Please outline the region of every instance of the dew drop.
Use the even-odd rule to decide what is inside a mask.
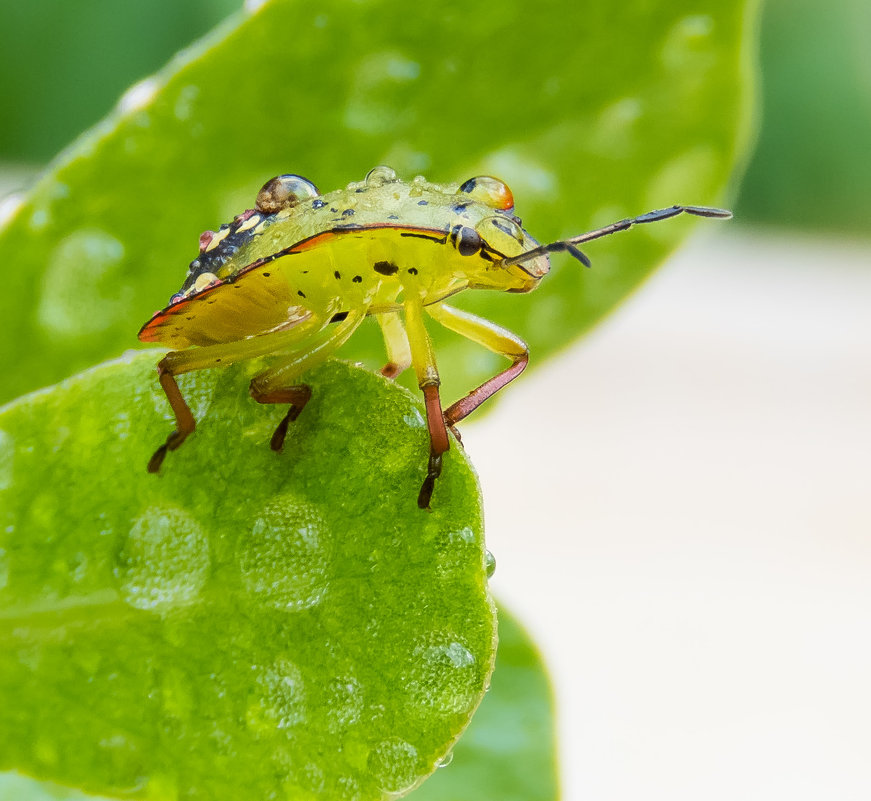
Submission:
[[[137,609],[163,611],[173,607],[192,603],[197,599],[208,577],[210,569],[210,558],[207,538],[201,526],[192,516],[180,509],[172,507],[152,507],[145,511],[134,523],[117,557],[114,573],[120,584],[120,590],[126,602]]]
[[[287,659],[279,659],[265,668],[253,667],[258,671],[255,683],[255,694],[249,702],[246,718],[249,727],[255,730],[272,731],[291,728],[306,721],[306,691],[301,671],[297,665]]]
[[[359,684],[355,678],[346,676],[334,678],[329,684],[326,691],[326,703],[328,727],[331,732],[344,731],[359,721],[363,705],[362,694]]]
[[[468,648],[448,633],[436,633],[428,642],[417,647],[413,652],[412,665],[404,681],[411,700],[416,707],[446,714],[467,713],[473,705],[477,696],[483,689],[477,661]]]
[[[344,113],[345,124],[352,129],[371,134],[380,134],[409,128],[415,120],[413,105],[410,101],[416,89],[415,83],[420,74],[420,64],[395,51],[388,51],[367,56],[352,71],[354,82],[348,95],[350,99]]]
[[[589,134],[589,147],[599,154],[611,157],[624,157],[631,152],[638,140],[638,122],[642,116],[643,104],[635,97],[624,97],[610,104],[599,113]]]
[[[13,219],[23,204],[23,195],[18,193],[14,193],[0,199],[0,227]]]
[[[126,281],[122,268],[124,248],[120,241],[99,229],[82,229],[66,237],[54,250],[43,278],[42,295],[37,306],[37,320],[52,335],[77,338],[102,332],[123,321],[128,321],[134,309],[136,300],[132,285]]]
[[[241,537],[237,549],[237,558],[244,588],[261,602],[285,611],[297,611],[307,609],[319,603],[327,591],[332,554],[332,538],[321,516],[315,508],[293,495],[285,495],[271,502],[256,520],[249,531]]]
[[[484,166],[487,173],[500,177],[507,182],[516,197],[523,196],[549,196],[558,191],[558,179],[553,172],[527,155],[512,148],[505,148],[485,156]]]
[[[662,207],[674,202],[673,198],[696,197],[705,197],[714,191],[718,167],[718,155],[710,146],[700,146],[684,152],[665,163],[653,176],[648,183],[645,195],[645,208]],[[648,236],[665,241],[672,240],[681,226],[665,223],[641,226]]]
[[[336,797],[342,801],[359,801],[362,796],[359,783],[354,777],[348,776],[342,776],[337,779],[336,784]]]
[[[711,65],[716,58],[712,45],[712,37],[715,27],[713,16],[704,14],[686,16],[672,26],[666,35],[660,50],[660,58],[665,68],[685,74],[691,68],[703,70]]]
[[[444,768],[450,765],[454,758],[454,751],[449,751],[442,759],[438,761],[437,768]]]
[[[489,550],[485,550],[485,569],[487,577],[490,578],[494,575],[496,568],[496,561],[494,555]]]
[[[6,490],[12,486],[13,476],[14,446],[12,437],[6,432],[0,429],[0,491]]]
[[[148,77],[131,86],[121,97],[118,103],[119,110],[123,115],[131,112],[140,110],[147,106],[154,98],[158,89],[158,83],[156,79],[152,77]]]
[[[371,169],[365,178],[365,183],[371,187],[379,187],[397,180],[397,174],[390,166],[380,165]]]
[[[174,105],[174,113],[177,119],[183,121],[189,119],[192,115],[192,110],[193,104],[200,92],[200,88],[195,85],[188,85],[181,89]]]
[[[377,744],[370,752],[367,763],[368,769],[378,785],[383,791],[393,794],[403,793],[411,788],[418,780],[420,776],[419,759],[417,749],[406,741],[398,737],[390,737]]]

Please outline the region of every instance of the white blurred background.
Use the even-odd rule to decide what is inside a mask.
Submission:
[[[543,367],[533,380],[519,379],[492,414],[465,427],[464,443],[480,473],[486,505],[488,544],[498,561],[492,588],[535,634],[555,678],[565,798],[586,800],[871,799],[871,420],[871,247],[834,240],[755,235],[744,231],[696,239],[584,342]]]

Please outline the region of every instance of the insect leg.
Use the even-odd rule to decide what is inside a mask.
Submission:
[[[517,336],[494,323],[442,303],[426,306],[427,312],[442,325],[498,354],[505,356],[513,361],[510,366],[487,381],[445,410],[444,418],[447,425],[452,426],[464,418],[490,397],[519,375],[528,364],[528,349],[526,344]]]
[[[440,382],[431,341],[424,326],[422,315],[422,305],[418,297],[407,301],[405,305],[405,321],[412,360],[418,379],[418,384],[424,394],[427,422],[430,438],[430,454],[427,472],[418,497],[418,507],[424,509],[429,508],[429,504],[436,480],[441,472],[442,456],[449,448],[449,441],[439,394],[439,386]]]
[[[389,362],[381,369],[381,374],[388,378],[393,379],[397,377],[412,364],[410,345],[399,312],[385,312],[377,316],[384,338]]]
[[[166,442],[155,451],[148,463],[147,470],[151,473],[157,473],[168,451],[177,449],[195,429],[196,424],[192,414],[179,389],[175,377],[188,372],[228,365],[243,360],[268,354],[284,347],[290,342],[304,336],[311,326],[310,321],[305,321],[296,327],[235,342],[205,346],[190,350],[169,352],[158,364],[158,376],[176,419],[176,429],[167,437]]]
[[[350,312],[342,322],[324,329],[314,342],[306,340],[304,349],[299,347],[290,352],[279,362],[253,378],[248,391],[256,402],[265,404],[280,403],[291,403],[290,408],[278,425],[269,443],[273,451],[282,451],[289,424],[296,420],[311,396],[309,385],[292,383],[298,376],[325,359],[348,339],[365,317],[365,309]]]

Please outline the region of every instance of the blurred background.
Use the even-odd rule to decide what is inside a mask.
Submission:
[[[761,17],[761,110],[758,143],[734,197],[735,224],[707,227],[589,338],[513,388],[490,416],[464,427],[466,446],[481,475],[486,502],[488,541],[498,563],[493,588],[526,622],[541,645],[556,681],[565,797],[601,801],[624,799],[871,799],[871,510],[869,504],[871,309],[871,7],[866,0],[769,0]],[[121,93],[237,8],[239,0],[151,0],[119,7],[111,0],[3,2],[0,69],[0,194],[19,189],[75,136],[110,111]]]

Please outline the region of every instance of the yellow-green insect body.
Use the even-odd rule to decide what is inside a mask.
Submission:
[[[295,420],[310,397],[310,389],[297,378],[344,343],[367,315],[375,315],[383,330],[388,359],[382,373],[390,378],[413,366],[424,397],[431,445],[428,470],[417,503],[427,508],[448,442],[447,430],[521,373],[529,359],[524,341],[493,323],[449,306],[443,301],[466,288],[528,293],[549,272],[549,253],[565,251],[586,264],[590,263],[576,245],[642,223],[654,222],[684,212],[707,217],[729,217],[726,211],[692,206],[676,206],[618,222],[578,237],[541,245],[522,228],[509,188],[497,179],[485,175],[456,186],[433,185],[421,177],[405,183],[388,167],[375,167],[363,181],[323,196],[308,180],[292,174],[273,178],[260,190],[255,205],[218,230],[200,235],[200,255],[192,261],[182,289],[140,329],[140,340],[163,343],[174,349],[157,365],[160,379],[176,417],[177,427],[149,461],[149,471],[157,472],[167,452],[178,447],[195,429],[195,422],[174,378],[179,374],[267,355],[276,357],[273,365],[252,379],[250,392],[257,402],[291,404],[272,438],[272,449],[281,450],[289,422]],[[442,412],[437,368],[425,317],[511,360],[511,365]]]
[[[201,236],[203,251],[193,263],[185,284],[168,307],[143,328],[141,338],[179,348],[233,341],[269,332],[307,316],[326,325],[356,309],[371,315],[400,310],[411,293],[426,307],[470,287],[523,292],[531,290],[550,267],[547,254],[524,266],[500,267],[497,260],[535,248],[540,244],[525,232],[509,208],[499,209],[473,198],[473,193],[426,182],[421,177],[410,183],[399,181],[388,168],[377,168],[362,182],[350,184],[345,190],[308,197],[272,213],[250,210],[216,233]],[[501,205],[507,201],[504,195],[496,195]]]

